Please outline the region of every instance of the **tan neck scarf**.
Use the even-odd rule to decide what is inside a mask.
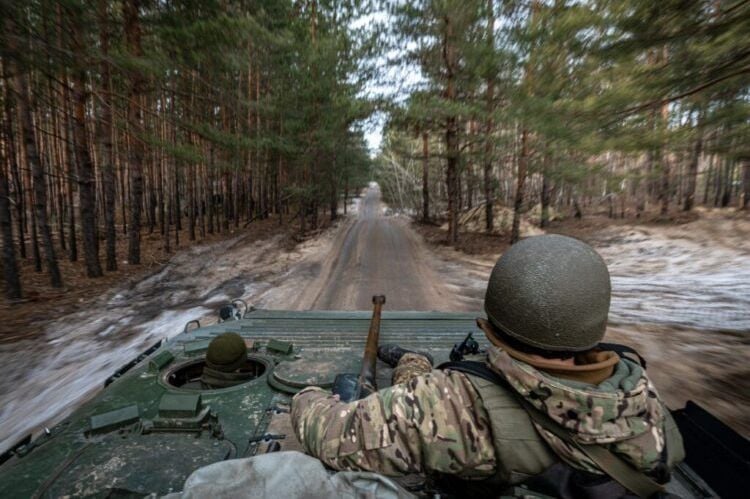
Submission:
[[[575,365],[568,364],[561,360],[541,358],[537,356],[518,351],[500,339],[494,332],[494,328],[490,322],[478,317],[477,324],[492,344],[505,351],[512,357],[550,375],[565,379],[597,385],[611,377],[615,367],[621,358],[613,351],[603,351],[595,349],[575,354]]]

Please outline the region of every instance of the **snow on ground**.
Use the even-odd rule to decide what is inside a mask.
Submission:
[[[750,256],[740,248],[731,248],[715,244],[711,241],[672,237],[654,230],[632,228],[623,234],[621,229],[609,229],[599,237],[596,247],[607,263],[611,272],[613,293],[610,321],[618,324],[638,323],[662,324],[708,330],[750,331]]]
[[[131,325],[132,317],[121,319],[114,325],[100,317],[84,323],[61,323],[48,330],[50,340],[45,350],[30,342],[23,342],[24,357],[15,359],[32,368],[28,371],[17,365],[13,379],[12,391],[3,391],[0,413],[1,428],[0,433],[0,449],[4,449],[27,432],[40,428],[54,419],[60,419],[101,388],[104,380],[120,367],[136,357],[149,345],[180,332],[174,326],[210,312],[206,307],[193,307],[182,311],[167,310],[153,320],[143,323],[122,335]],[[24,376],[18,376],[18,369],[23,369]],[[117,330],[120,334],[116,336],[111,333]]]
[[[160,270],[133,285],[125,285],[99,298],[87,310],[54,319],[44,331],[44,339],[0,345],[0,363],[4,366],[5,376],[0,378],[0,453],[30,432],[37,432],[63,418],[100,389],[107,377],[159,340],[179,334],[188,321],[199,318],[202,325],[215,323],[217,308],[236,298],[243,298],[249,303],[261,306],[283,308],[284,301],[299,288],[297,273],[289,270],[297,261],[312,253],[324,252],[318,248],[329,240],[325,235],[318,240],[304,243],[291,251],[283,251],[280,236],[253,243],[246,243],[241,236],[226,241],[190,248],[176,255]],[[275,288],[288,290],[286,294],[265,296]]]
[[[607,262],[612,282],[612,297],[610,319],[611,324],[651,324],[716,331],[750,332],[750,235],[746,238],[750,224],[707,219],[680,226],[614,226],[595,234],[590,242]],[[489,275],[498,255],[470,256],[442,246],[436,250],[439,258],[438,268],[449,286],[462,293],[457,298],[480,311]]]

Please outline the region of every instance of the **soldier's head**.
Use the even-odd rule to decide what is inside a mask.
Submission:
[[[602,340],[606,329],[611,290],[610,277],[605,263],[592,247],[576,239],[558,235],[544,235],[525,239],[514,245],[502,255],[494,267],[490,276],[484,302],[485,311],[496,335],[517,350],[550,358],[568,358],[579,352],[590,350]]]
[[[206,365],[211,368],[223,372],[232,372],[240,368],[247,360],[247,347],[241,336],[235,333],[224,333],[216,337],[210,342],[206,355]]]

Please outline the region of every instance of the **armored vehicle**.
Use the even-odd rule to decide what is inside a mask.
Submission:
[[[292,395],[307,385],[331,387],[338,373],[359,371],[370,322],[370,312],[257,310],[237,302],[221,310],[219,323],[202,327],[194,320],[184,331],[155,345],[110,376],[99,393],[63,421],[35,436],[26,436],[0,458],[0,497],[120,497],[158,495],[181,490],[186,477],[194,470],[211,463],[281,450],[299,449],[290,424],[289,407]],[[739,496],[747,491],[749,442],[690,402],[686,408],[673,411],[686,441],[688,460],[675,471],[669,489],[683,497]],[[431,352],[437,362],[447,360],[453,347],[475,328],[475,314],[427,312],[386,312],[382,315],[380,341]],[[240,334],[248,347],[243,384],[213,390],[200,382],[206,351],[212,338],[227,331]],[[391,369],[379,362],[376,373],[378,387],[390,384]],[[477,338],[480,348],[487,346]]]

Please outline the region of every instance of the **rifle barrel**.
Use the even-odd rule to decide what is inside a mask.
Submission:
[[[376,372],[377,352],[379,340],[380,323],[382,308],[385,303],[385,295],[374,295],[372,299],[373,303],[373,313],[371,321],[361,368],[359,376],[359,384],[364,392],[371,392],[377,391],[376,382]]]

